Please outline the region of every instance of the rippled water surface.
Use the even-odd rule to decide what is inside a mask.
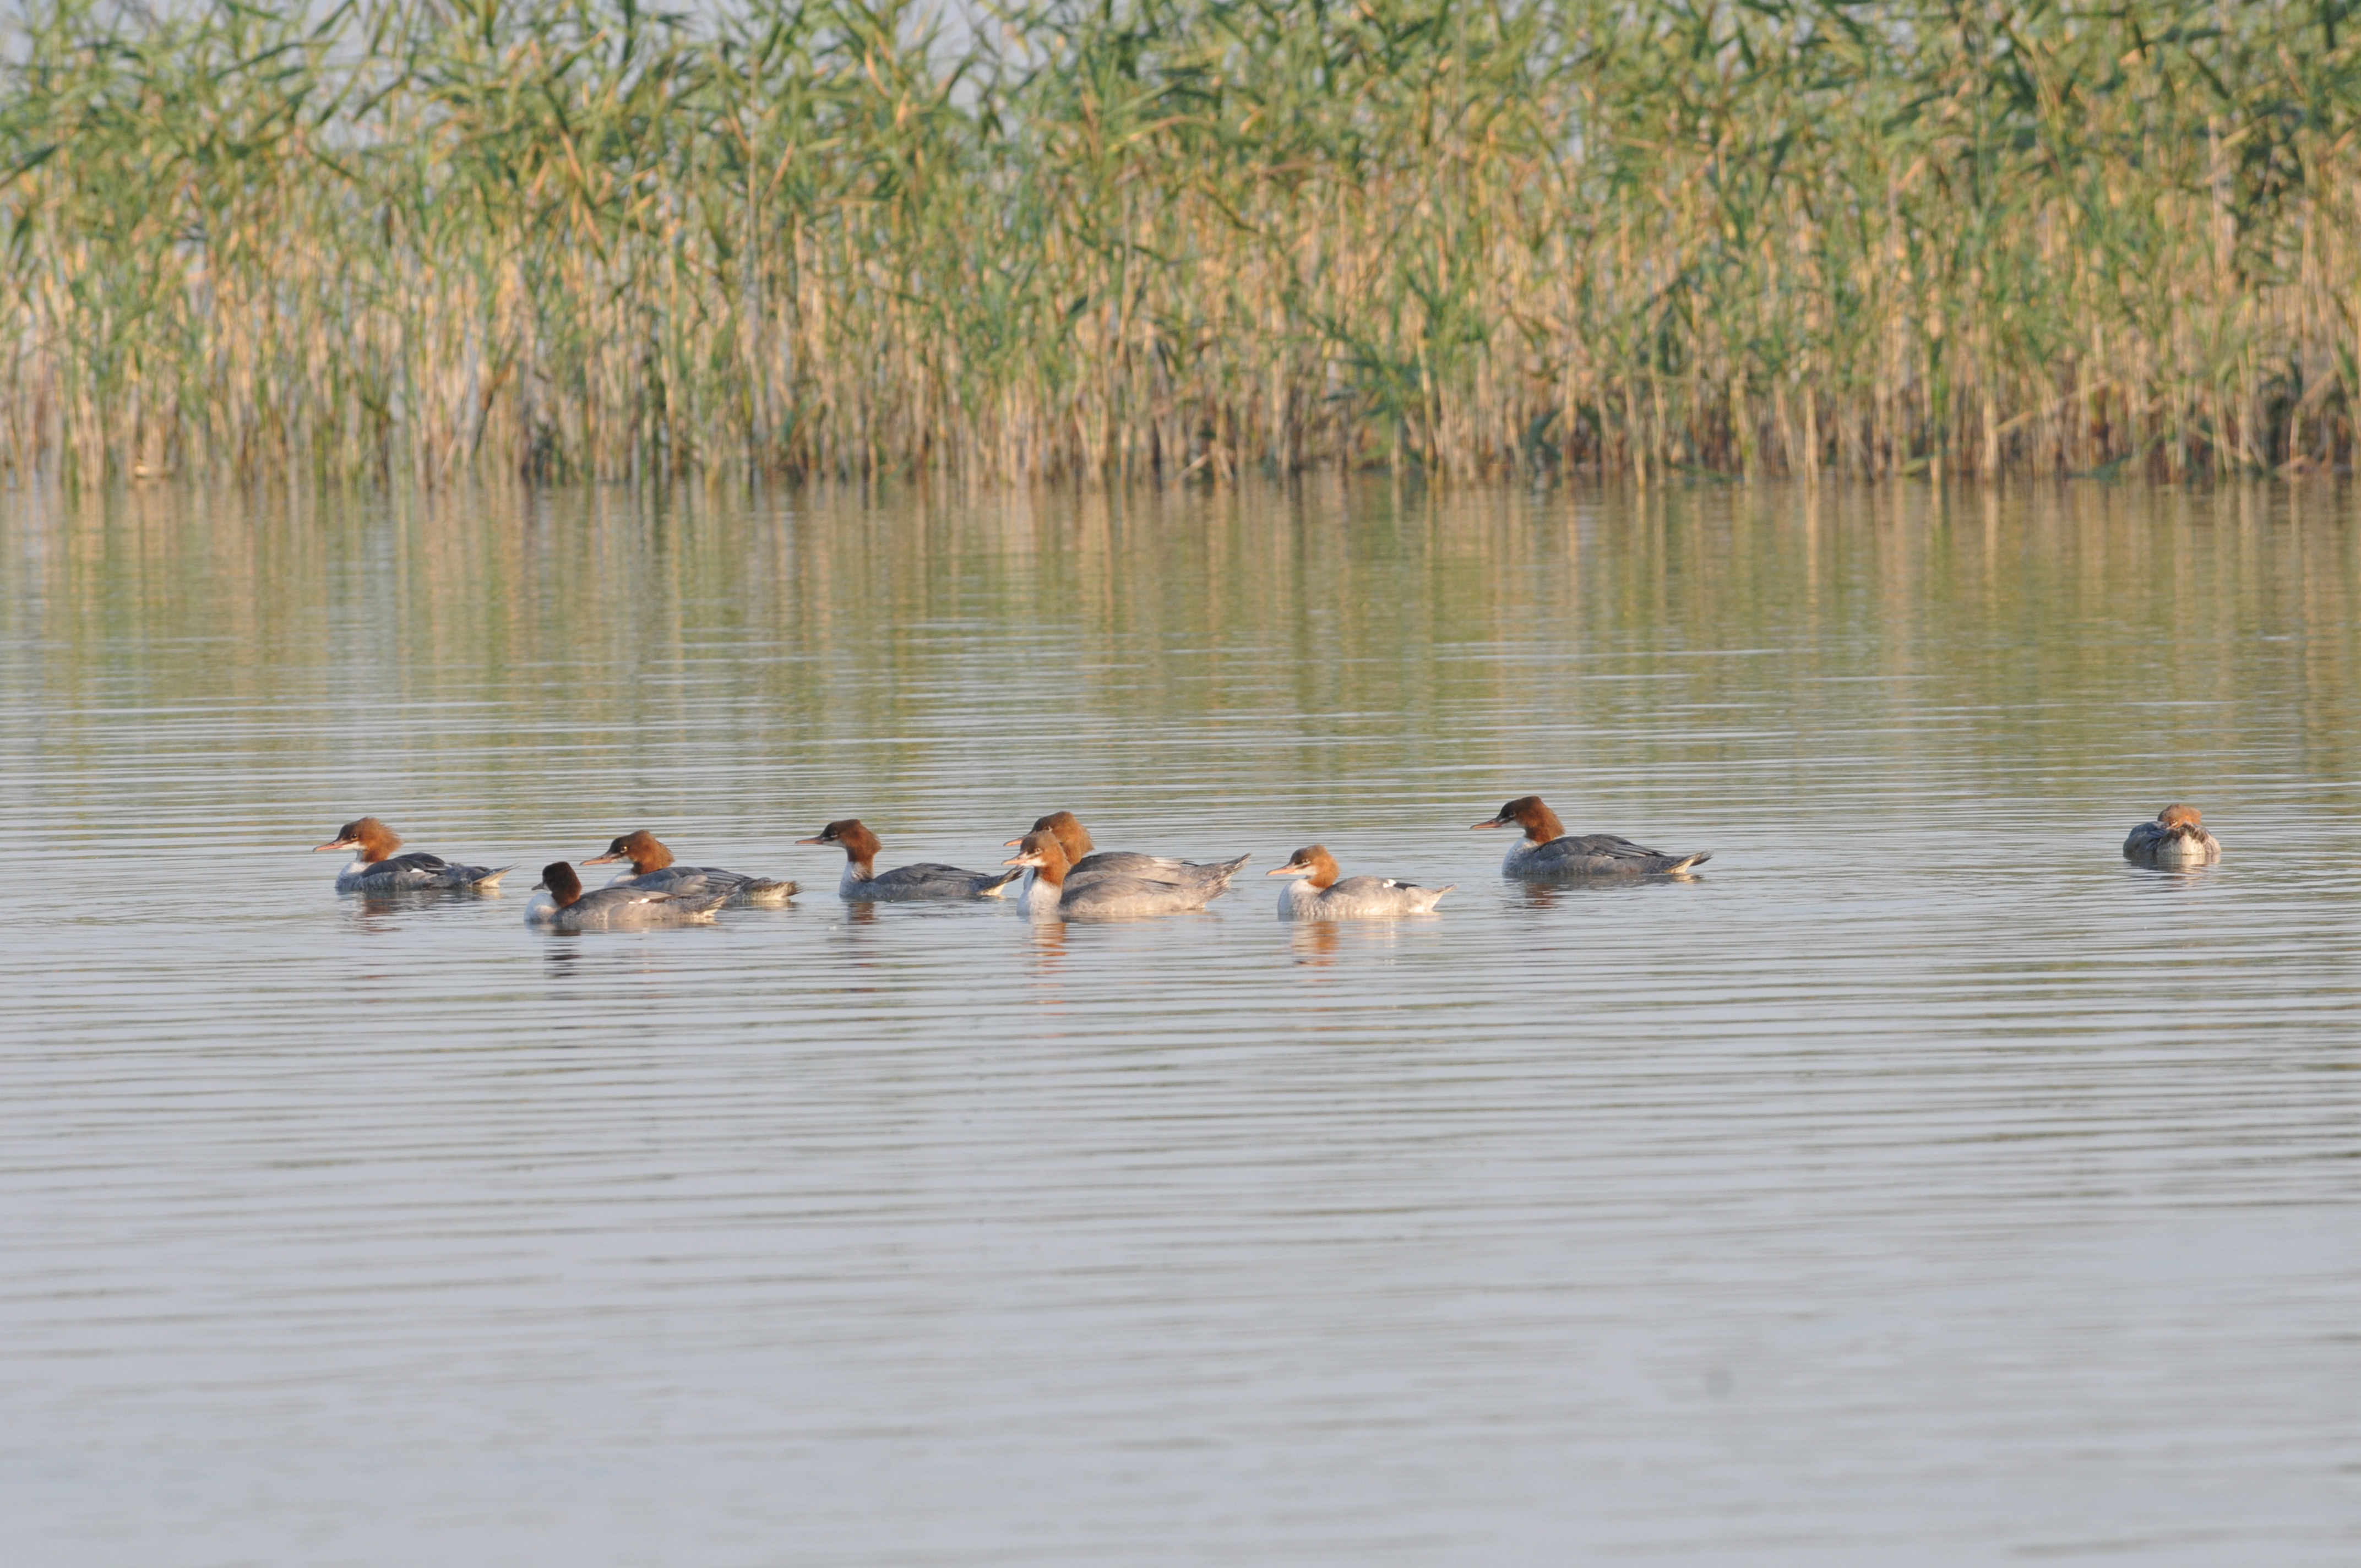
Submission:
[[[178,490],[0,496],[0,1555],[12,1564],[1971,1563],[2026,1559],[2299,1565],[2361,1561],[2361,545],[2352,498],[2331,490],[2162,493],[2089,488],[1994,498],[1912,490],[1435,497],[1387,489],[980,502],[604,494],[268,498]],[[1109,847],[1254,857],[1237,892],[1200,915],[1103,927],[1034,927],[1005,907],[846,907],[834,852],[793,841],[859,815],[904,859],[991,866],[1036,815],[1068,806]],[[803,880],[792,908],[730,913],[710,928],[553,938],[521,923],[535,868],[647,826],[690,861]],[[1500,879],[1501,838],[1466,826],[1531,791],[1583,830],[1715,854],[1695,882],[1545,890]],[[305,851],[368,811],[428,850],[522,866],[500,896],[372,905],[332,892],[335,857]],[[1437,917],[1385,927],[1287,927],[1261,872],[1317,839],[1353,871],[1459,884]],[[2124,832],[2172,799],[2201,804],[2228,853],[2194,875],[2128,868]]]

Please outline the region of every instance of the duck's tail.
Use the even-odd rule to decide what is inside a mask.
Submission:
[[[1206,865],[1205,870],[1214,874],[1209,878],[1208,899],[1228,890],[1230,883],[1236,873],[1253,856],[1249,852],[1224,862],[1213,862]]]
[[[1029,868],[1018,867],[1008,871],[995,880],[980,886],[977,890],[977,896],[995,898],[1005,898],[1009,885],[1022,879]]]
[[[1712,851],[1698,851],[1676,860],[1664,868],[1664,874],[1683,874],[1709,861],[1712,857]]]
[[[799,884],[794,881],[751,878],[735,890],[733,895],[742,904],[754,906],[774,907],[785,905],[799,889]]]
[[[464,885],[470,889],[480,891],[489,891],[494,889],[505,875],[516,868],[512,865],[493,870],[471,878]]]

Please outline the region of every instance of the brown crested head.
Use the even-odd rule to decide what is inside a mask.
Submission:
[[[541,882],[535,884],[535,891],[549,891],[555,904],[561,908],[571,905],[583,896],[583,887],[572,864],[562,861],[549,863],[544,869]]]
[[[1047,829],[1041,829],[1027,834],[1018,843],[1018,854],[1003,863],[1011,866],[1023,866],[1035,869],[1043,880],[1053,885],[1060,885],[1071,864],[1056,832]]]
[[[632,863],[634,874],[643,874],[671,866],[675,862],[671,852],[647,830],[640,829],[613,839],[605,853],[582,862],[587,865],[595,865],[627,860]]]
[[[359,852],[359,858],[368,863],[376,863],[390,857],[398,850],[401,842],[401,837],[374,817],[365,817],[343,825],[332,841],[314,847],[314,851],[354,849]]]
[[[796,841],[801,844],[829,845],[844,848],[850,861],[864,863],[872,862],[883,846],[879,839],[858,819],[842,819],[828,823],[818,836]]]
[[[1038,818],[1030,831],[1050,833],[1056,837],[1069,864],[1078,863],[1093,850],[1094,845],[1087,830],[1071,811],[1060,810]]]
[[[1316,889],[1324,889],[1334,884],[1341,873],[1337,863],[1324,847],[1317,844],[1297,850],[1287,862],[1265,874],[1272,876],[1303,876],[1309,885]]]
[[[2182,804],[2169,805],[2159,812],[2157,820],[2159,826],[2169,832],[2186,830],[2191,833],[2202,831],[2202,815],[2198,808]]]
[[[1565,828],[1557,817],[1537,795],[1529,795],[1507,801],[1496,817],[1471,826],[1479,829],[1515,826],[1522,828],[1527,839],[1535,844],[1546,843],[1565,836]]]

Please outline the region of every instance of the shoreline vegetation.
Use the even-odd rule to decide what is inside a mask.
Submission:
[[[1795,3],[1131,0],[978,8],[972,31],[892,0],[733,0],[676,16],[625,0],[353,0],[290,16],[222,0],[157,10],[41,0],[11,6],[0,57],[0,460],[22,472],[601,479],[732,472],[812,477],[1168,478],[1385,466],[1439,477],[2113,475],[2187,477],[2349,470],[2361,379],[2361,0]]]

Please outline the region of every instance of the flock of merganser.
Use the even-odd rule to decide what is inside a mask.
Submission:
[[[1224,893],[1250,855],[1202,862],[1127,851],[1097,851],[1087,830],[1071,811],[1038,817],[1028,832],[1005,843],[1019,851],[997,872],[975,872],[928,861],[877,872],[880,839],[859,819],[835,820],[798,844],[840,847],[847,858],[837,891],[849,903],[1002,899],[1022,877],[1021,905],[1036,918],[1071,920],[1154,916],[1198,909]],[[797,893],[797,883],[711,868],[676,865],[669,850],[644,828],[618,837],[586,866],[628,861],[631,867],[596,891],[586,891],[572,862],[545,865],[526,922],[563,931],[637,927],[708,921],[724,906],[779,906]],[[1572,836],[1538,795],[1510,800],[1473,829],[1522,828],[1500,867],[1505,877],[1548,881],[1688,876],[1710,853],[1666,854],[1608,834]],[[1389,919],[1430,914],[1456,883],[1431,889],[1373,875],[1346,878],[1327,849],[1314,843],[1267,875],[1290,878],[1277,905],[1280,919]],[[399,853],[402,839],[377,817],[349,821],[316,850],[354,850],[355,858],[335,879],[338,892],[491,891],[511,869],[452,863],[430,853]],[[2195,807],[2175,804],[2132,829],[2122,852],[2134,862],[2169,868],[2211,864],[2222,852]]]

